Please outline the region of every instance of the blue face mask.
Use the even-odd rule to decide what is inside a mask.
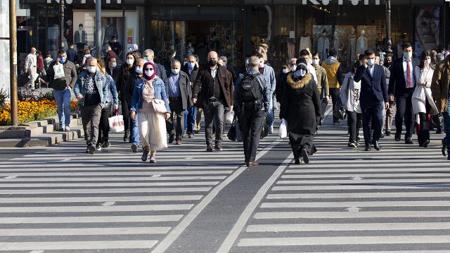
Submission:
[[[66,57],[60,57],[59,60],[60,63],[63,64],[66,62]]]
[[[188,61],[188,65],[187,65],[189,70],[193,70],[195,66],[195,63],[189,62]]]
[[[307,71],[301,68],[299,69],[294,72],[293,71],[293,76],[296,80],[297,79],[304,77],[306,75]]]
[[[142,75],[143,73],[143,68],[141,67],[136,67],[136,70],[135,70],[138,75]]]

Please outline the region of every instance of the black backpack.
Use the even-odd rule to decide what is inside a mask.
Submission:
[[[252,103],[259,102],[262,100],[263,96],[261,87],[257,77],[257,76],[261,74],[254,75],[250,74],[245,74],[244,78],[242,79],[241,84],[239,88],[239,92],[241,99],[242,103]]]

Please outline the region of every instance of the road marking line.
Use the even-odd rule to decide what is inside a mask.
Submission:
[[[194,207],[183,219],[179,224],[172,229],[169,233],[152,251],[152,253],[164,253],[172,244],[184,231],[199,215],[219,193],[227,186],[236,179],[239,175],[243,173],[247,168],[241,165],[237,170],[221,183],[210,191],[210,193],[203,198],[201,202]],[[268,146],[258,153],[256,158],[257,160],[264,156],[270,150],[281,142],[279,139]]]
[[[277,169],[258,191],[244,210],[235,224],[221,245],[217,252],[218,253],[228,253],[230,250],[253,213],[259,204],[275,182],[282,174],[289,165],[288,164],[293,158],[292,154],[290,154]]]

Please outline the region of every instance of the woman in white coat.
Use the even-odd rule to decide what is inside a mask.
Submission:
[[[413,111],[415,116],[416,122],[416,132],[418,136],[419,146],[423,147],[427,147],[430,142],[430,135],[431,121],[432,115],[438,114],[438,109],[434,101],[432,94],[431,87],[434,71],[431,65],[431,55],[430,51],[425,51],[422,55],[420,60],[420,64],[415,67],[415,79],[417,84],[415,90],[413,94],[412,101]]]

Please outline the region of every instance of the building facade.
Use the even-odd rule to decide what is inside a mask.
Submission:
[[[328,49],[333,48],[337,50],[342,61],[350,63],[353,58],[365,48],[383,48],[386,43],[386,9],[384,0],[259,0],[202,0],[190,1],[168,0],[103,0],[102,25],[103,45],[115,35],[126,49],[130,44],[137,44],[142,48],[153,48],[162,62],[167,56],[174,49],[179,56],[193,51],[204,61],[208,50],[218,50],[220,54],[228,56],[230,63],[236,66],[242,66],[244,57],[252,51],[255,45],[262,41],[269,41],[271,61],[278,65],[297,54],[301,48],[308,47],[312,51],[318,51],[325,57]],[[394,52],[403,36],[414,43],[417,51],[447,46],[449,42],[448,34],[448,5],[442,0],[393,0],[392,5],[392,35]],[[21,4],[31,10],[28,19],[23,20],[25,36],[22,40],[20,49],[24,50],[31,45],[35,45],[45,51],[55,52],[58,47],[59,23],[59,0],[21,0]],[[93,45],[95,17],[95,6],[93,0],[66,0],[64,33],[66,44],[72,43],[79,24],[83,24],[87,35],[87,45]]]

